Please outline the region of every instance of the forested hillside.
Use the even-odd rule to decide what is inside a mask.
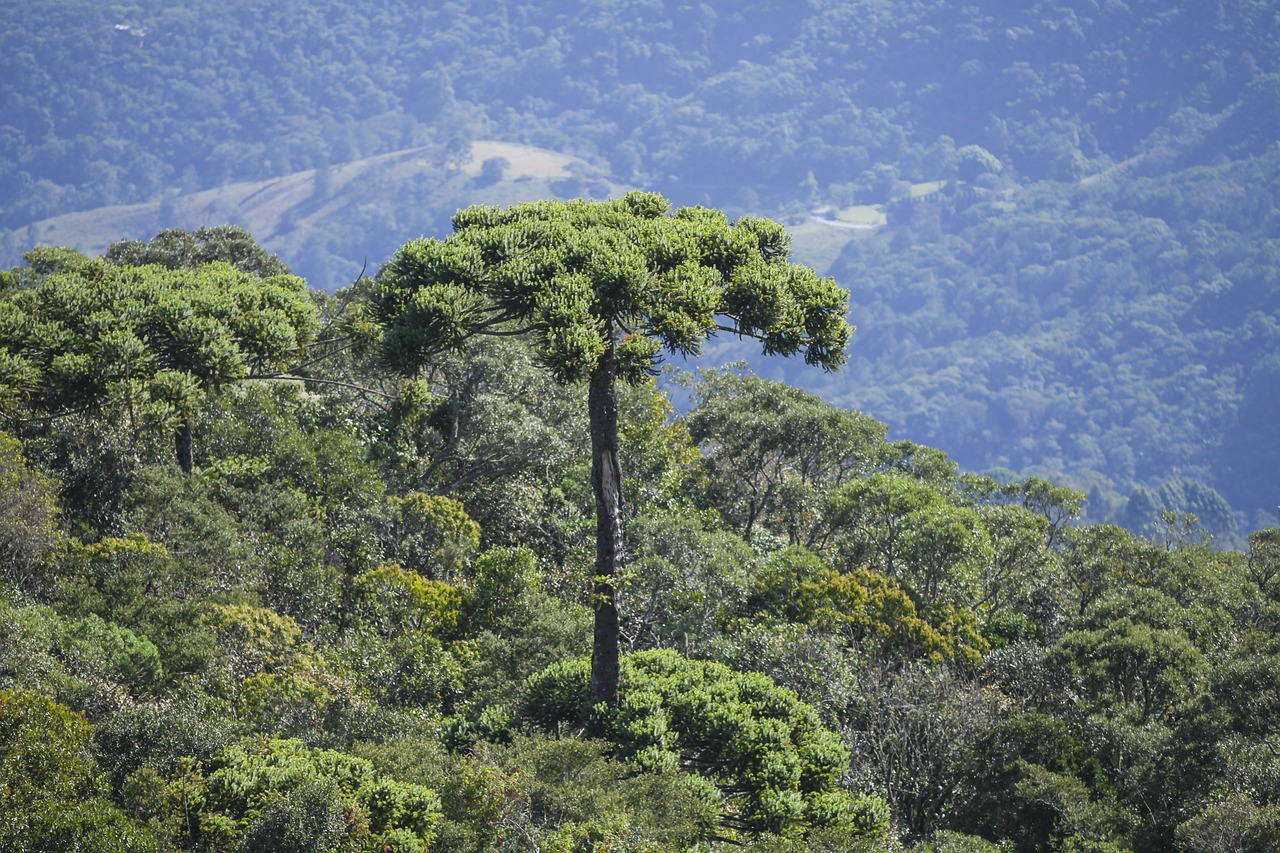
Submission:
[[[1089,493],[1087,517],[1150,531],[1164,509],[1198,512],[1224,541],[1274,522],[1280,466],[1269,433],[1276,393],[1276,135],[1280,120],[1280,17],[1266,0],[1199,2],[908,3],[892,0],[791,3],[511,2],[416,4],[393,0],[104,4],[72,0],[4,1],[0,43],[0,266],[12,266],[35,244],[73,245],[95,254],[118,238],[146,239],[165,228],[254,223],[254,234],[314,286],[334,290],[384,262],[406,238],[446,233],[452,212],[471,203],[616,195],[634,185],[739,215],[770,215],[800,226],[799,257],[834,272],[853,293],[854,369],[810,389],[887,421],[898,435],[941,446],[972,469],[1061,477]],[[490,140],[538,147],[572,165],[554,177],[490,150]],[[753,362],[770,377],[812,383],[790,367]]]
[[[592,211],[603,231],[546,230],[587,207],[473,208],[455,220],[466,240],[409,242],[383,272],[332,295],[309,287],[235,228],[114,244],[103,258],[43,248],[0,277],[0,848],[15,851],[703,851],[902,850],[910,853],[1268,851],[1280,844],[1280,528],[1253,532],[1244,551],[1216,549],[1193,517],[1168,513],[1150,537],[1078,521],[1084,495],[1037,477],[999,480],[964,470],[939,449],[889,438],[886,424],[741,369],[683,374],[689,410],[679,417],[634,351],[639,334],[685,341],[667,302],[616,341],[631,381],[616,385],[626,556],[618,593],[622,688],[616,702],[590,702],[592,616],[600,597],[588,384],[564,368],[575,337],[558,335],[583,275],[626,285],[626,243],[600,248],[615,226],[650,240],[690,302],[720,293],[722,311],[779,348],[788,312],[766,310],[786,282],[821,295],[822,286],[787,265],[779,230],[759,220],[733,224],[702,208],[665,215],[659,198],[638,194]],[[478,298],[501,276],[540,309],[442,352],[420,336],[421,323],[472,322],[498,304]],[[575,275],[537,277],[558,263]],[[774,282],[744,296],[744,280]]]
[[[1280,399],[1280,213],[1274,194],[1280,183],[1280,147],[1259,158],[1153,177],[1067,188],[1043,185],[1001,198],[966,198],[944,193],[897,207],[909,224],[889,235],[849,245],[831,271],[839,280],[858,283],[860,330],[850,374],[822,389],[828,399],[874,412],[916,440],[940,444],[981,469],[1070,473],[1081,488],[1092,488],[1090,518],[1107,519],[1107,483],[1142,483],[1112,517],[1133,529],[1150,531],[1163,508],[1195,512],[1220,536],[1229,536],[1235,521],[1212,485],[1235,507],[1249,510],[1249,525],[1266,525],[1276,510],[1277,433]]]
[[[874,166],[910,181],[944,178],[958,149],[977,144],[1025,179],[1072,179],[1191,135],[1201,137],[1200,157],[1258,154],[1273,141],[1279,23],[1269,3],[1037,3],[1026,5],[865,2],[709,4],[663,3],[494,2],[423,7],[408,3],[289,0],[265,8],[245,2],[111,5],[52,0],[38,4],[6,3],[1,80],[5,80],[4,224],[13,227],[70,209],[146,199],[167,186],[196,189],[338,163],[427,141],[492,132],[589,158],[621,179],[645,184],[682,201],[730,201],[754,193],[790,202],[810,172],[819,191],[860,182]]]

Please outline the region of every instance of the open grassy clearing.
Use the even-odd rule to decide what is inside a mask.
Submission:
[[[506,179],[511,180],[522,178],[561,178],[570,176],[573,159],[565,155],[532,146],[496,141],[476,141],[471,144],[471,158],[461,168],[468,175],[478,175],[485,161],[494,158],[503,158],[507,160]]]
[[[926,182],[913,184],[911,186],[910,197],[914,198],[918,198],[934,194],[941,191],[947,182],[944,180]]]
[[[838,227],[831,223],[813,218],[799,223],[788,224],[788,230],[791,234],[794,258],[798,261],[812,267],[821,274],[825,274],[849,243],[866,237],[872,231],[865,229]]]
[[[877,227],[887,223],[887,215],[883,205],[854,205],[842,209],[836,212],[835,218],[838,222],[856,225]]]
[[[450,171],[439,160],[437,148],[408,149],[316,170],[307,170],[264,181],[235,183],[143,204],[109,206],[46,219],[28,227],[29,243],[70,246],[91,255],[103,252],[110,243],[123,239],[147,239],[162,228],[226,224],[244,225],[270,249],[277,252],[280,237],[290,234],[293,243],[348,207],[351,201],[347,190],[376,176],[380,180],[409,181],[424,173],[451,172],[466,183],[478,176],[485,161],[498,156],[508,161],[501,181],[468,191],[476,203],[507,204],[547,197],[556,194],[550,183],[574,176],[576,160],[563,154],[526,145],[486,140],[472,142],[469,160]]]

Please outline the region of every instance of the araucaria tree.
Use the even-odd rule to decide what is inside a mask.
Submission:
[[[651,373],[665,351],[693,355],[718,330],[761,340],[765,353],[791,355],[802,352],[807,362],[831,370],[843,363],[851,328],[846,319],[848,295],[832,281],[789,261],[789,237],[780,223],[748,217],[731,224],[720,211],[695,207],[670,212],[669,203],[657,194],[634,192],[614,201],[545,201],[500,208],[479,205],[460,211],[453,219],[454,233],[446,240],[420,239],[406,244],[381,271],[373,302],[375,314],[384,327],[383,353],[391,365],[413,374],[435,353],[461,348],[476,335],[533,335],[547,367],[560,382],[587,380],[597,524],[593,604],[595,623],[591,678],[591,701],[617,705],[619,674],[618,584],[623,563],[622,477],[619,463],[616,380],[634,381]]]
[[[318,310],[302,279],[279,272],[285,267],[256,246],[243,229],[201,229],[199,239],[235,238],[225,252],[209,243],[206,252],[246,262],[243,269],[225,260],[192,259],[154,243],[140,244],[146,266],[118,265],[65,249],[43,248],[26,254],[29,267],[0,274],[0,420],[24,410],[27,416],[60,417],[79,412],[123,423],[135,434],[154,426],[173,431],[177,461],[187,474],[193,471],[192,413],[200,399],[243,379],[275,377],[303,356],[319,329]],[[163,232],[170,241],[197,241],[185,232]],[[265,278],[254,271],[257,267],[273,272]]]

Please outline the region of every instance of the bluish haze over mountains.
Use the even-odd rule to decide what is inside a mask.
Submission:
[[[817,379],[779,364],[759,366],[890,423],[894,435],[943,448],[968,468],[1047,474],[1092,492],[1086,518],[1149,527],[1163,508],[1194,512],[1218,534],[1274,523],[1280,477],[1280,146],[1280,10],[1271,2],[904,2],[475,2],[215,2],[104,4],[73,0],[3,1],[0,16],[0,265],[11,266],[36,242],[94,246],[221,217],[250,221],[268,197],[273,205],[254,234],[316,287],[338,288],[416,235],[445,233],[453,210],[477,200],[509,201],[546,194],[607,196],[629,185],[661,191],[674,201],[784,218],[796,228],[798,253],[848,287],[858,330],[847,370]],[[516,156],[484,155],[487,139],[534,146],[568,156],[568,168],[535,169]]]

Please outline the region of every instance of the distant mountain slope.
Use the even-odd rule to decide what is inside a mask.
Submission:
[[[1065,473],[1082,484],[1127,491],[1178,477],[1208,482],[1240,509],[1269,516],[1280,499],[1280,255],[1280,145],[1261,158],[1148,178],[1076,188],[1050,184],[964,206],[944,197],[899,209],[900,224],[849,246],[831,271],[855,292],[857,332],[850,368],[819,386],[826,397],[870,412],[913,439],[943,447],[968,467]]]
[[[703,3],[561,0],[425,4],[401,0],[199,0],[105,5],[82,0],[0,1],[0,267],[38,241],[97,247],[118,236],[143,237],[165,227],[240,222],[320,289],[340,286],[418,234],[443,234],[458,206],[545,196],[605,195],[624,185],[660,190],[675,202],[783,218],[795,231],[798,257],[834,272],[853,293],[854,365],[820,384],[828,398],[869,409],[902,435],[947,448],[967,465],[1062,473],[1098,490],[1092,511],[1140,527],[1124,496],[1188,478],[1226,494],[1251,526],[1276,508],[1280,466],[1272,432],[1280,390],[1274,298],[1275,127],[1280,127],[1280,19],[1271,0],[1171,3],[1162,0],[944,3],[901,0],[715,0]],[[520,155],[484,152],[482,139],[519,143],[574,159],[568,174],[521,173]],[[889,225],[863,232],[809,219],[811,210],[887,207]],[[911,201],[924,183],[946,182],[945,193]]]
[[[150,200],[167,187],[190,191],[279,176],[434,142],[500,136],[582,156],[620,178],[718,207],[784,203],[808,192],[876,194],[886,176],[920,181],[947,177],[963,147],[976,144],[1020,177],[1073,180],[1129,157],[1149,140],[1188,129],[1246,97],[1258,127],[1275,126],[1276,104],[1262,81],[1280,71],[1280,22],[1267,0],[1170,4],[1162,0],[934,3],[901,0],[795,3],[790,0],[680,4],[530,0],[518,3],[419,4],[401,0],[284,0],[266,5],[246,0],[144,1],[121,7],[81,0],[0,1],[0,226],[12,228],[75,209]],[[1243,133],[1231,147],[1255,154],[1257,140]]]
[[[479,202],[506,204],[586,191],[608,196],[615,186],[598,180],[590,184],[578,176],[592,173],[581,161],[552,151],[512,143],[480,140],[453,151],[437,146],[424,146],[262,181],[240,182],[190,194],[170,193],[157,202],[110,206],[53,217],[31,225],[26,236],[41,243],[69,246],[90,254],[100,254],[110,243],[124,239],[145,239],[165,228],[231,223],[245,226],[269,249],[315,286],[332,288],[351,282],[368,258],[371,273],[405,238],[447,232],[449,216],[460,207]]]

